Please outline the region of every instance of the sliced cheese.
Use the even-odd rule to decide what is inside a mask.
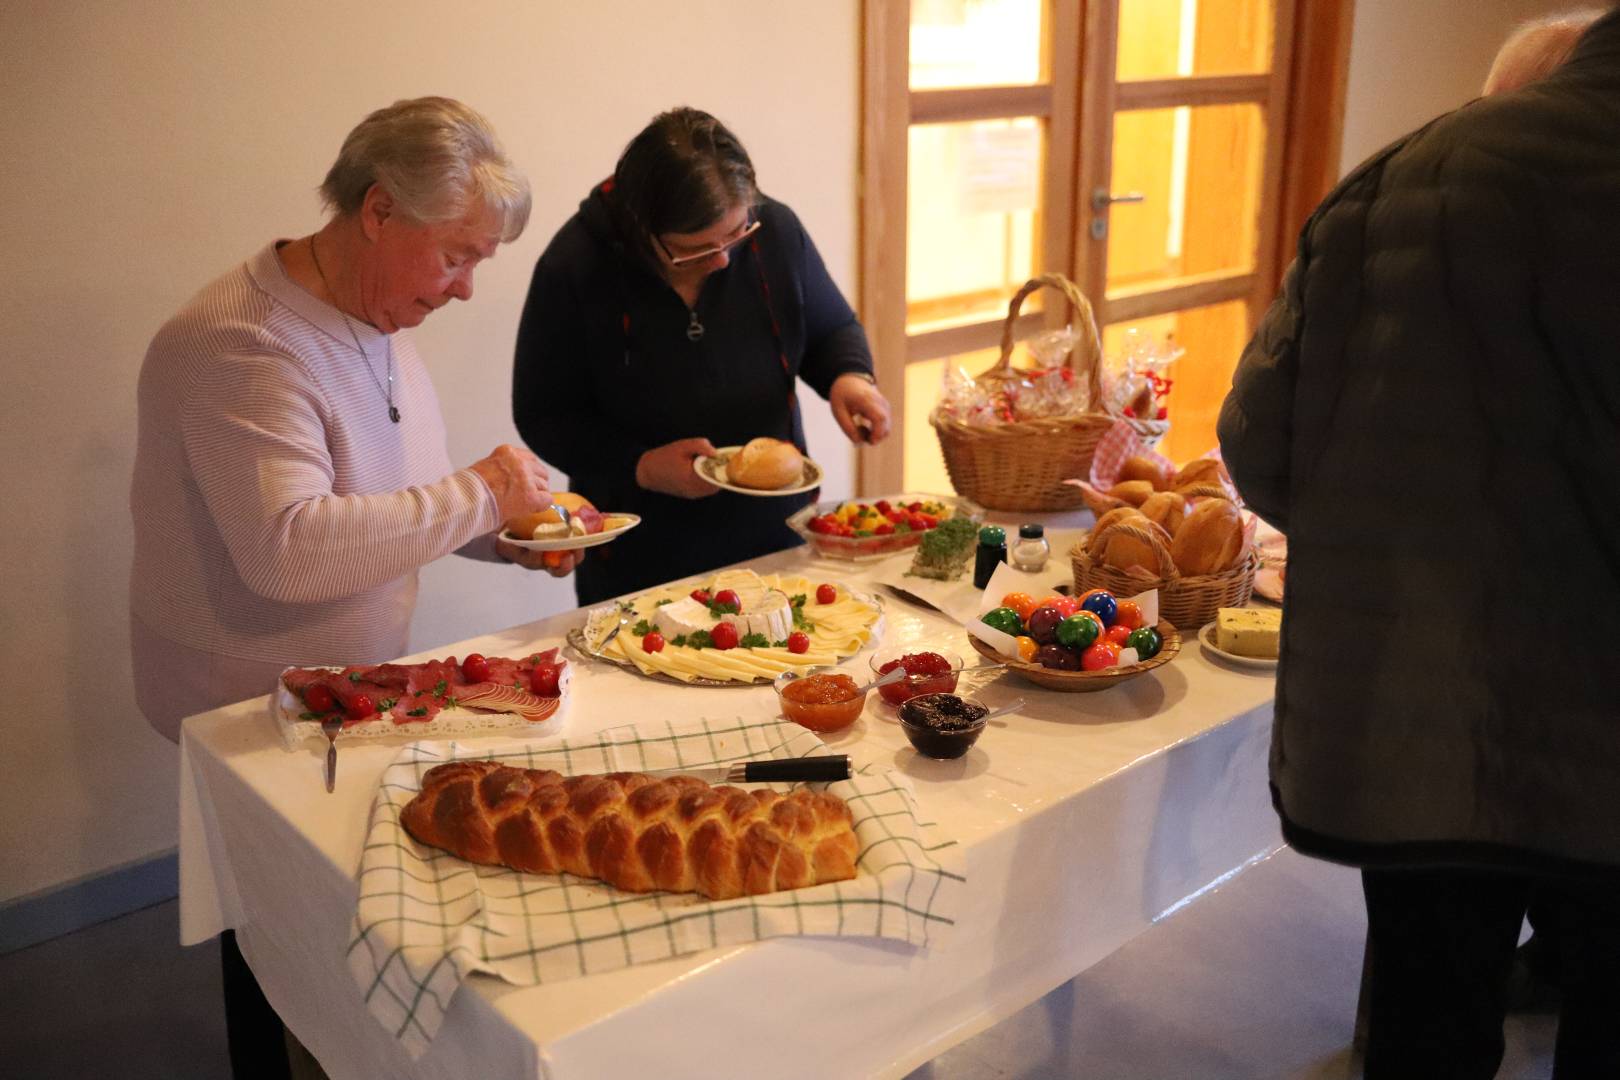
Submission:
[[[1279,655],[1280,641],[1281,609],[1220,608],[1218,612],[1216,627],[1216,645],[1223,651],[1242,656],[1272,659]]]

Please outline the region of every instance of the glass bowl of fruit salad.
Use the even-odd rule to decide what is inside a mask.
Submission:
[[[829,500],[805,506],[786,520],[788,525],[824,556],[860,561],[882,558],[915,547],[925,533],[950,517],[966,517],[977,523],[983,519],[985,510],[972,501],[959,496],[916,493],[903,493],[872,500]]]
[[[871,666],[875,676],[886,674],[896,666],[904,667],[908,674],[897,682],[877,687],[878,692],[887,702],[897,707],[913,697],[924,694],[951,693],[955,691],[960,673],[963,667],[963,658],[959,654],[911,647],[882,650],[872,656]]]

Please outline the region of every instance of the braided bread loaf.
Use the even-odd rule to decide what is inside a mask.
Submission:
[[[565,777],[555,771],[518,769],[488,761],[464,761],[437,765],[425,774],[421,790],[401,812],[402,825],[419,841],[472,862],[536,873],[566,872],[603,881],[627,891],[697,892],[715,900],[853,878],[858,847],[848,806],[838,797],[801,788],[786,796],[773,791],[715,787],[693,777],[653,777],[635,772]]]

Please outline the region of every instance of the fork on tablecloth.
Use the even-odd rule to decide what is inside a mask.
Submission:
[[[335,784],[335,774],[337,758],[336,739],[342,725],[342,717],[337,715],[329,715],[321,721],[322,732],[328,737],[329,745],[325,767],[325,785],[328,793],[334,792]]]

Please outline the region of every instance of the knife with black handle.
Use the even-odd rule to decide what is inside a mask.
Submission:
[[[646,775],[661,776],[692,776],[710,783],[803,782],[829,782],[849,779],[852,774],[849,755],[825,755],[796,758],[740,762],[727,765],[645,770]]]

